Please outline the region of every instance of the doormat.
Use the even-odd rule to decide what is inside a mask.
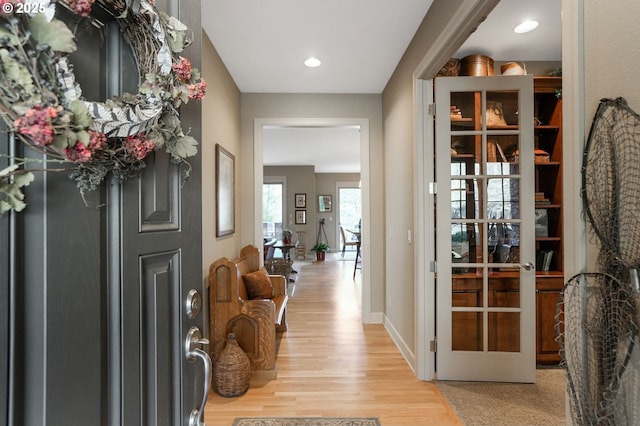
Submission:
[[[536,370],[536,384],[524,384],[489,382],[438,381],[434,382],[465,426],[497,426],[530,425],[561,426],[566,425],[565,414],[565,395],[566,383],[564,370],[559,368],[546,368]]]
[[[233,426],[380,426],[380,421],[376,418],[340,418],[318,417],[286,417],[281,418],[277,417],[271,417],[267,418],[236,418],[233,423]]]

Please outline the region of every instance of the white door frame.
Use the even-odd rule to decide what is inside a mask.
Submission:
[[[415,370],[418,380],[433,380],[435,376],[435,354],[431,351],[429,342],[435,339],[435,275],[430,269],[429,260],[435,259],[432,231],[435,225],[433,196],[429,194],[428,182],[434,182],[433,171],[434,167],[433,156],[434,137],[432,120],[428,113],[428,105],[433,102],[433,78],[439,70],[438,66],[444,59],[452,56],[466,38],[461,34],[470,34],[478,18],[492,9],[496,2],[479,0],[460,12],[438,38],[422,60],[414,73],[414,109],[415,113],[414,148],[415,169],[414,188],[415,205],[414,209],[415,249],[415,293],[416,298],[415,321]],[[563,134],[566,141],[584,141],[585,133],[584,106],[584,54],[583,50],[584,0],[562,0],[563,25],[562,32],[563,96]],[[575,219],[581,217],[580,188],[579,176],[583,143],[566,144],[563,150],[564,186],[564,198],[575,202],[564,202],[565,276],[570,276],[585,269],[587,244],[584,221]]]
[[[370,204],[370,189],[369,120],[362,118],[255,118],[254,123],[254,145],[253,149],[254,183],[254,197],[256,201],[254,205],[254,244],[262,246],[262,225],[258,226],[257,220],[261,221],[262,213],[263,154],[263,130],[266,126],[295,127],[322,127],[351,126],[356,125],[360,127],[360,158],[361,170],[360,174],[362,193],[362,234],[363,238],[362,257],[364,264],[370,264],[370,247],[365,241],[371,235]],[[371,304],[371,280],[369,270],[365,267],[362,271],[361,304],[362,308],[361,317],[363,323],[372,323],[379,322],[378,315],[374,314]]]

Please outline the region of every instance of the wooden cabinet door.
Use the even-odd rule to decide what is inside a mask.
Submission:
[[[558,303],[560,294],[563,288],[563,279],[560,277],[556,278],[538,278],[536,286],[536,359],[538,363],[547,363],[551,364],[560,362],[559,349],[559,345],[557,341],[557,332],[555,326],[555,321]]]

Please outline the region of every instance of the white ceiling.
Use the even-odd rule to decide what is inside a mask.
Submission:
[[[340,126],[338,127],[264,127],[263,134],[263,163],[265,165],[294,166],[298,165],[315,166],[316,173],[360,173],[360,130],[358,126]]]
[[[385,85],[433,0],[328,0],[203,0],[202,5],[202,25],[241,91],[245,93],[258,92],[281,93],[381,93]],[[322,60],[322,67],[306,68],[302,62],[311,55]]]
[[[206,0],[202,2],[202,28],[211,40],[242,93],[381,93],[433,0],[268,0]],[[454,56],[460,58],[470,54],[485,54],[498,61],[561,61],[561,0],[502,0]],[[286,165],[315,164],[317,172],[359,172],[359,134],[355,128],[271,128],[264,130],[264,165]],[[525,19],[537,19],[541,23],[536,31],[519,35],[512,32],[515,25]],[[302,63],[308,56],[316,56],[324,62],[317,68],[306,68]]]

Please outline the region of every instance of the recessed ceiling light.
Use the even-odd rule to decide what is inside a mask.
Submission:
[[[314,57],[311,57],[304,61],[305,66],[312,68],[313,68],[317,67],[321,65],[321,61],[318,59]]]
[[[538,21],[532,20],[526,20],[521,23],[514,28],[514,32],[517,33],[525,33],[533,30],[538,27],[539,23]]]

